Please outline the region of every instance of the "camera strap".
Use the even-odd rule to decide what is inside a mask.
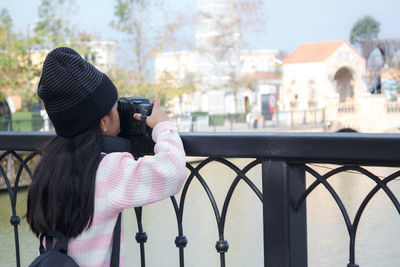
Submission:
[[[140,110],[141,116],[141,125],[142,131],[144,134],[144,136],[148,138],[149,136],[148,131],[147,133],[146,128],[147,124],[146,126],[147,113],[147,109],[144,109],[144,108]]]
[[[103,152],[107,153],[118,152],[130,152],[131,150],[131,145],[130,141],[124,138],[113,136],[106,135],[102,135],[102,142]]]

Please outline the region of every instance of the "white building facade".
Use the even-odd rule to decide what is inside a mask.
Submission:
[[[89,48],[90,52],[82,55],[85,59],[91,62],[102,72],[106,72],[112,69],[116,66],[115,53],[115,42],[109,41],[87,41],[89,42],[84,42],[79,45]]]
[[[339,103],[351,102],[355,98],[367,93],[367,89],[365,79],[366,68],[365,67],[365,59],[349,44],[343,40],[332,41],[309,43],[304,43],[283,60],[283,88],[281,98],[283,105],[283,109],[288,110],[298,109],[303,110],[311,108],[319,108],[328,107],[330,102]]]

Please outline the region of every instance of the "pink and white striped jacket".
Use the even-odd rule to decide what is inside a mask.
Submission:
[[[155,156],[142,158],[135,161],[130,153],[111,153],[106,155],[100,163],[96,174],[95,197],[95,208],[92,226],[76,238],[69,241],[68,253],[80,266],[89,267],[104,267],[110,265],[113,231],[119,213],[127,208],[141,206],[164,199],[179,192],[187,175],[185,165],[185,154],[182,142],[173,123],[166,121],[156,125],[153,130],[152,137],[155,142]],[[123,228],[121,230],[120,267],[126,266],[125,259]]]

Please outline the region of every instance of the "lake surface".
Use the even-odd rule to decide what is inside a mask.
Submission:
[[[349,242],[348,233],[342,216],[338,207],[325,188],[319,187],[312,192],[307,201],[308,239],[308,251],[309,267],[346,267],[348,260]],[[356,263],[363,267],[400,266],[400,216],[386,194],[380,191],[371,201],[364,212],[359,225],[356,242]],[[248,267],[263,266],[263,240],[262,203],[244,182],[240,182],[233,196],[229,207],[225,229],[225,238],[229,243],[229,249],[226,258],[226,267]],[[185,250],[185,267],[219,267],[219,255],[215,249],[215,244],[218,239],[218,232],[214,214],[209,201],[199,182],[195,180],[190,187],[185,205],[183,222],[184,232],[189,242]],[[174,241],[177,234],[177,225],[171,201],[169,199],[143,208],[143,225],[148,237],[146,245],[146,266],[178,266],[178,250],[175,246]],[[364,176],[354,173],[343,173],[332,177],[329,181],[344,203],[352,219],[361,202],[375,184]],[[15,266],[15,253],[13,228],[9,222],[11,210],[8,194],[5,192],[0,194],[0,266]],[[220,211],[227,191],[235,176],[234,172],[218,163],[212,163],[204,168],[200,173],[205,178],[217,201]],[[124,213],[124,220],[128,266],[139,266],[139,247],[134,238],[137,231],[136,219],[133,210]],[[23,218],[19,229],[22,266],[27,266],[37,254],[37,241]],[[26,213],[26,190],[21,190],[18,196],[17,210],[21,217]],[[261,189],[261,167],[257,166],[246,175]],[[384,178],[396,170],[391,168],[368,168]],[[389,187],[400,200],[400,181],[396,180],[389,183]],[[323,174],[334,166],[311,166]],[[249,160],[236,159],[232,160],[238,166],[245,166]],[[307,176],[307,184],[313,182],[315,178]]]

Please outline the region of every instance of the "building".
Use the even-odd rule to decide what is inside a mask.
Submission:
[[[214,108],[212,113],[208,108],[213,105],[219,106],[219,114],[228,114],[253,112],[261,115],[263,109],[261,104],[264,98],[273,95],[274,99],[278,101],[281,84],[280,71],[281,61],[277,59],[278,50],[256,50],[254,51],[242,51],[240,54],[240,71],[238,79],[241,88],[236,93],[236,100],[232,90],[225,88],[210,91],[204,90],[197,84],[201,84],[201,80],[208,79],[203,72],[198,72],[198,65],[203,63],[196,60],[198,59],[196,52],[184,51],[162,53],[157,55],[155,59],[155,78],[157,82],[161,82],[177,86],[188,79],[193,79],[196,86],[191,94],[185,94],[172,100],[171,103],[171,112],[175,114],[181,114],[199,111],[207,111],[211,114],[217,110]]]
[[[286,110],[317,108],[328,107],[330,102],[337,102],[341,103],[350,102],[355,98],[367,94],[367,89],[365,76],[366,72],[366,63],[364,57],[359,54],[349,43],[344,40],[331,41],[303,43],[283,60],[283,89],[280,97],[282,102],[282,108]]]
[[[282,61],[277,58],[279,51],[277,50],[254,50],[252,51],[242,51],[241,56],[241,75],[243,82],[243,92],[245,113],[251,113],[252,118],[260,120],[261,123],[266,120],[272,120],[274,112],[279,109],[278,105],[282,82],[281,77],[281,69]]]
[[[182,85],[188,79],[194,79],[194,75],[196,72],[196,55],[194,52],[186,51],[179,51],[177,52],[169,52],[158,54],[155,58],[154,64],[155,68],[155,79],[157,83],[161,83],[171,87],[172,88]],[[179,97],[175,97],[170,103],[169,111],[175,114],[190,113],[198,109],[193,106],[193,104],[195,98],[193,94],[185,94]]]
[[[83,48],[87,48],[91,53],[83,53],[82,56],[96,66],[101,72],[106,72],[112,69],[116,66],[115,53],[115,42],[111,41],[86,41],[88,42],[83,42],[78,45]]]
[[[196,72],[196,57],[195,53],[188,51],[180,51],[176,52],[169,52],[158,54],[155,58],[155,79],[157,83],[164,82],[168,82],[175,83],[178,81],[183,81],[187,76]]]
[[[372,70],[372,74],[378,74],[378,80],[371,74],[371,70],[366,70],[366,60],[349,44],[343,40],[307,43],[299,46],[296,50],[283,60],[283,88],[281,97],[285,108],[292,111],[319,108],[324,110],[325,131],[354,131],[368,133],[391,132],[399,132],[399,126],[400,102],[398,96],[400,73],[397,69],[381,68],[377,73]],[[379,81],[377,84],[371,92],[371,81]]]

